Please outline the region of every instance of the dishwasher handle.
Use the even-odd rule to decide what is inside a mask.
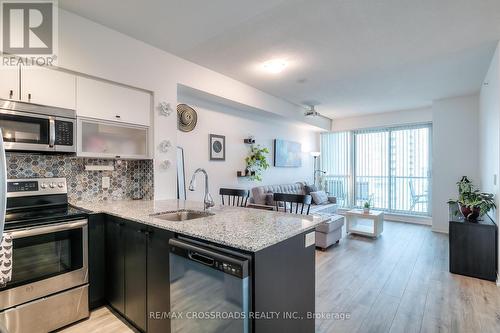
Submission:
[[[232,253],[224,253],[223,250],[215,250],[203,247],[198,244],[178,239],[169,239],[170,256],[175,255],[211,268],[239,278],[245,278],[249,276],[249,260],[246,258],[237,256]]]
[[[215,264],[215,259],[204,255],[194,251],[189,251],[188,257],[192,260],[211,267]]]

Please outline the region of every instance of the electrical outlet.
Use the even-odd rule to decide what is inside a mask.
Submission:
[[[497,174],[494,174],[493,177],[493,185],[496,186],[497,184]]]
[[[315,231],[314,231],[305,235],[305,246],[306,248],[310,246],[315,245]]]
[[[110,187],[110,177],[104,176],[102,178],[102,189],[109,189]]]

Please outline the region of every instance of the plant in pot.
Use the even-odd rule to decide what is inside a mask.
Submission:
[[[368,199],[370,200],[364,202],[363,207],[363,211],[366,215],[367,214],[370,212],[371,204],[371,199]]]
[[[270,153],[269,152],[268,148],[262,147],[259,145],[252,145],[251,148],[250,153],[245,159],[246,164],[246,168],[245,172],[247,176],[249,176],[250,180],[258,181],[262,181],[262,172],[270,166],[267,160],[266,154]]]
[[[459,194],[457,200],[450,199],[447,204],[457,204],[460,212],[466,220],[474,221],[485,214],[492,209],[496,207],[494,196],[493,194],[489,193],[480,192],[466,176],[463,176],[461,180],[457,184]]]

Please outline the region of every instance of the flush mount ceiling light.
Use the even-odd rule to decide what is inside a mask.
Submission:
[[[273,74],[277,74],[281,72],[287,67],[288,63],[285,59],[272,59],[267,61],[262,64],[262,68],[266,71]]]

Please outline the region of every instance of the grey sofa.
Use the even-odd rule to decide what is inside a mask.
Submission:
[[[250,200],[252,204],[253,203],[260,205],[273,205],[272,200],[272,194],[275,193],[303,194],[306,194],[305,187],[306,183],[302,182],[298,182],[293,184],[266,185],[252,188],[252,196]],[[310,214],[335,214],[337,207],[336,201],[335,197],[329,197],[329,203],[321,205],[312,204],[310,210]]]
[[[336,201],[334,197],[329,197],[329,203],[320,205],[315,204],[311,205],[310,214],[315,214],[328,215],[330,220],[320,225],[316,229],[316,246],[324,250],[325,250],[331,245],[339,242],[342,237],[342,228],[344,224],[344,217],[335,214],[337,209]],[[272,205],[272,194],[274,193],[306,194],[305,188],[306,184],[302,182],[292,184],[270,185],[255,187],[252,190],[252,198],[250,199],[251,203],[259,205]]]

